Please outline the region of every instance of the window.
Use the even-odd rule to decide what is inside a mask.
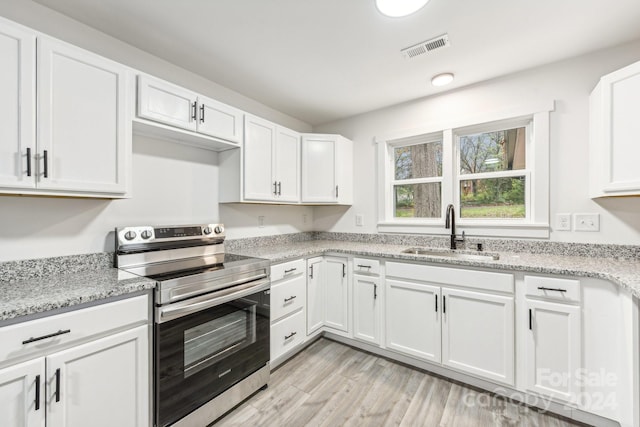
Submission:
[[[439,218],[441,214],[442,151],[442,139],[431,140],[427,137],[420,138],[418,142],[399,142],[397,147],[392,147],[394,163],[394,178],[392,182],[393,192],[393,214],[395,218]]]
[[[444,229],[444,216],[447,204],[454,204],[458,228],[471,236],[549,237],[548,214],[548,128],[549,112],[545,111],[514,119],[503,119],[480,124],[466,125],[416,134],[378,140],[380,165],[379,231],[443,234],[450,232]]]
[[[528,131],[527,125],[512,128],[478,132],[464,132],[457,135],[457,146],[459,170],[458,181],[458,203],[460,207],[460,218],[491,219],[527,219],[527,202],[525,195],[528,183],[526,164],[526,151]]]

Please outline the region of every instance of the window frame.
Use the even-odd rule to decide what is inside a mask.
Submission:
[[[537,106],[521,107],[497,113],[490,113],[475,117],[457,119],[445,124],[431,124],[422,128],[403,131],[376,138],[378,158],[378,219],[377,228],[379,232],[431,234],[450,234],[444,227],[446,206],[451,203],[455,206],[457,232],[475,236],[549,238],[549,117],[554,108],[554,102],[544,102]],[[394,217],[393,183],[396,182],[393,149],[407,144],[411,141],[425,141],[425,137],[433,137],[441,134],[443,149],[443,157],[441,189],[441,216],[437,218],[402,218]],[[526,126],[526,169],[464,175],[460,173],[459,137],[466,134],[510,129]],[[460,218],[460,182],[471,176],[477,179],[507,176],[526,176],[525,199],[526,213],[525,218]]]

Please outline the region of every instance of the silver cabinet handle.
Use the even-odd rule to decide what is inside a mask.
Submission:
[[[296,297],[295,295],[293,296],[292,296],[288,298],[284,298],[284,302],[286,303],[291,301],[297,298]]]
[[[339,187],[340,186],[336,185],[335,194],[336,194],[336,198],[340,197],[339,196]]]
[[[281,183],[279,180],[278,185],[278,195],[281,195]]]
[[[203,104],[201,104],[200,109],[200,122],[203,123],[205,122],[205,105]]]
[[[287,274],[297,270],[297,268],[290,268],[292,269],[285,270],[284,273],[285,274]]]
[[[359,264],[356,266],[360,268],[365,268],[370,269],[373,267],[368,265],[363,265]]]
[[[192,107],[192,114],[191,119],[194,121],[198,120],[197,119],[197,101],[194,101],[191,107]]]

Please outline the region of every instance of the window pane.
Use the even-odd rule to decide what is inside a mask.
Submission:
[[[460,202],[462,218],[525,218],[526,214],[525,205],[525,176],[519,177],[499,178],[476,180],[464,180],[460,182],[460,190],[461,198]]]
[[[400,185],[394,186],[394,217],[439,218],[441,215],[441,183],[421,183],[423,184]]]
[[[492,132],[464,135],[459,137],[460,149],[460,164],[461,174],[471,174],[475,173],[525,169],[525,153],[526,127]]]
[[[395,172],[395,180],[418,178],[437,177],[442,175],[442,142],[434,142],[428,143],[394,148]]]

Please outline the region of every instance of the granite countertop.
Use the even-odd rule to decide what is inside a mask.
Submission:
[[[37,277],[20,280],[6,281],[0,281],[0,321],[90,302],[153,288],[156,284],[152,280],[134,275],[114,268],[101,268],[96,270],[52,274],[45,277]]]
[[[528,272],[598,278],[610,281],[626,289],[636,297],[640,299],[640,264],[638,260],[551,254],[538,254],[499,252],[499,260],[471,260],[401,253],[410,246],[404,245],[380,244],[368,242],[354,242],[327,240],[312,240],[278,245],[250,247],[234,249],[232,253],[269,259],[274,263],[305,257],[322,255],[328,253],[340,253],[370,257],[379,257],[402,260],[427,262],[431,264],[442,264]]]

